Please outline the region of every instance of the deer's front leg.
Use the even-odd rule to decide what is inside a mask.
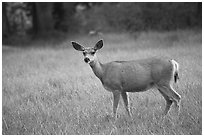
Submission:
[[[120,92],[116,91],[114,91],[113,94],[113,115],[115,119],[116,117],[117,109],[120,97]]]
[[[129,102],[128,97],[126,92],[122,92],[121,95],[123,99],[125,107],[125,108],[127,112],[130,117],[132,116],[130,112],[129,106]]]

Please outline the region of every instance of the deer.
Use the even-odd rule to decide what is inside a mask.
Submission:
[[[89,64],[94,73],[100,80],[104,88],[109,91],[113,93],[113,118],[117,117],[117,110],[119,102],[120,96],[122,97],[127,114],[132,117],[129,106],[129,99],[128,92],[143,92],[148,90],[154,87],[156,87],[161,94],[164,98],[166,102],[165,111],[161,114],[167,115],[173,102],[175,105],[179,112],[181,110],[179,109],[181,97],[173,88],[173,83],[176,83],[179,78],[178,72],[179,70],[179,64],[173,59],[155,57],[126,61],[114,61],[106,63],[101,63],[96,56],[96,52],[103,47],[103,40],[99,40],[94,47],[85,47],[81,45],[74,41],[71,41],[72,45],[75,50],[83,52],[84,59],[85,63]]]

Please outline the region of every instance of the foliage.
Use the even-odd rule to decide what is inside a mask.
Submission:
[[[98,24],[99,28],[103,28],[107,26],[115,29],[120,31],[123,30],[131,31],[144,30],[154,29],[155,30],[168,30],[181,29],[193,27],[201,25],[202,19],[200,15],[202,10],[198,8],[203,5],[200,4],[202,3],[104,3],[101,5],[90,9],[88,10],[91,10],[86,13],[89,17],[88,19],[91,24]],[[96,22],[103,22],[106,21],[106,26],[101,26]]]
[[[168,30],[183,29],[190,28],[201,27],[202,21],[202,3],[187,3],[183,2],[177,3],[171,2],[167,3],[157,2],[153,3],[121,2],[123,3],[117,2],[118,3],[110,2],[100,3],[92,2],[68,2],[70,3],[62,2],[61,3],[55,2],[44,3],[32,2],[3,2],[3,34],[4,38],[9,38],[8,36],[15,34],[23,36],[30,35],[40,37],[49,36],[49,34],[61,32],[69,33],[73,34],[74,33],[88,32],[94,30],[105,32],[109,31],[124,31],[133,32],[145,30]]]

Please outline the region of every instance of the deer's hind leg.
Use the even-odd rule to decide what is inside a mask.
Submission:
[[[163,90],[165,89],[160,88],[158,89],[166,101],[166,106],[164,111],[164,115],[166,115],[168,113],[173,102],[164,92]]]
[[[169,110],[172,103],[174,102],[177,109],[179,112],[179,107],[181,96],[169,85],[164,86],[163,84],[163,86],[159,86],[158,88],[161,94],[162,94],[166,101],[166,105],[165,114],[167,114]]]
[[[170,87],[168,87],[170,92],[171,92],[174,104],[175,104],[176,108],[178,111],[179,113],[180,109],[180,104],[181,96],[173,89],[171,85],[168,86]]]

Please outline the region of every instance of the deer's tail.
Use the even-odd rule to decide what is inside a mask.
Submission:
[[[179,77],[179,65],[177,61],[176,63],[176,61],[172,59],[171,62],[173,66],[173,70],[174,82],[176,83],[178,81]]]

